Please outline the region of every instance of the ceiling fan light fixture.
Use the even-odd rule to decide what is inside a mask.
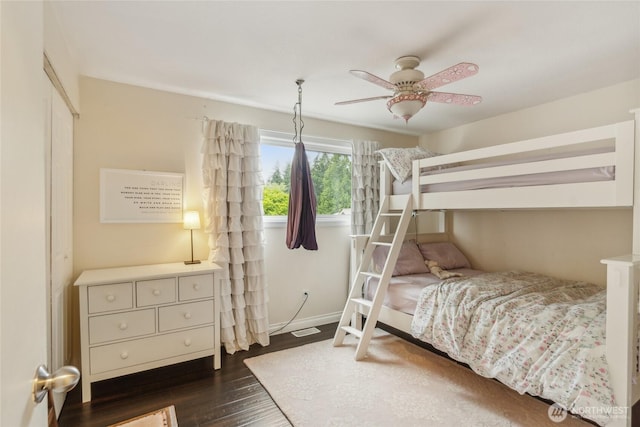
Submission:
[[[427,101],[431,102],[460,105],[476,105],[482,101],[481,96],[455,93],[439,92],[433,92],[435,88],[475,75],[479,69],[476,64],[464,62],[452,66],[426,78],[420,70],[415,69],[420,63],[420,58],[416,56],[404,56],[396,59],[396,72],[392,73],[388,81],[364,70],[350,70],[351,74],[358,78],[362,79],[386,89],[393,91],[393,95],[380,96],[337,102],[336,105],[344,105],[382,99],[388,99],[387,108],[394,116],[403,118],[406,122],[424,107]]]
[[[422,93],[409,93],[407,94],[401,94],[392,98],[387,102],[387,106],[390,112],[394,114],[395,116],[403,118],[407,122],[414,115],[423,108],[427,101],[427,95]]]

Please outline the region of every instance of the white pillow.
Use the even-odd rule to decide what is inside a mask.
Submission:
[[[387,148],[376,151],[380,153],[394,177],[401,182],[405,181],[412,175],[412,164],[413,160],[432,157],[439,155],[439,154],[419,146],[412,148]]]

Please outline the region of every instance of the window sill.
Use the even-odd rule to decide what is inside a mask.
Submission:
[[[349,227],[351,223],[351,219],[350,215],[324,215],[316,217],[316,227]],[[265,229],[272,228],[286,228],[287,224],[287,216],[264,216],[263,219]]]

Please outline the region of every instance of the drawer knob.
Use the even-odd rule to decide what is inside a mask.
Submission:
[[[186,338],[184,341],[184,345],[187,347],[191,346],[192,342],[190,338]]]
[[[122,351],[120,355],[121,359],[125,360],[125,359],[129,358],[127,357],[129,356],[127,351]]]
[[[191,319],[192,315],[190,312],[186,312],[185,314],[184,312],[184,318],[187,319]]]
[[[158,289],[154,289],[152,293],[153,293],[154,296],[159,296],[161,293],[162,292]]]
[[[197,291],[200,290],[200,285],[198,283],[194,283],[193,285],[193,289]]]
[[[115,295],[111,294],[109,294],[106,296],[106,300],[109,302],[111,302],[115,301],[116,298]]]
[[[124,331],[125,330],[128,328],[128,324],[125,322],[121,322],[119,325],[119,329]]]

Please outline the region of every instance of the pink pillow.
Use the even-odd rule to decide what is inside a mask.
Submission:
[[[396,264],[393,271],[392,276],[398,276],[410,274],[429,273],[429,269],[425,264],[424,259],[415,241],[411,240],[403,242]],[[379,273],[381,272],[387,257],[390,248],[385,246],[377,246],[374,250],[372,258],[373,260],[375,271]]]
[[[462,252],[451,242],[440,242],[436,243],[419,243],[419,249],[425,260],[433,260],[437,262],[441,268],[445,270],[459,268],[470,268],[471,266],[468,260]]]

